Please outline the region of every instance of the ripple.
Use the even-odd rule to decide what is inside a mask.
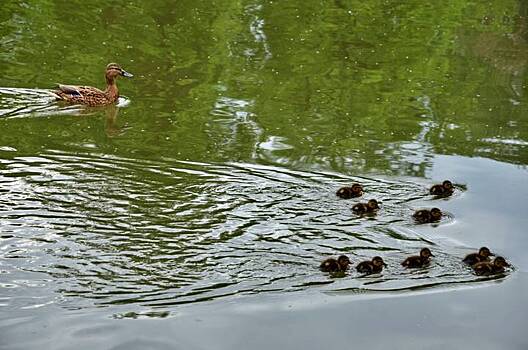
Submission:
[[[93,305],[138,304],[144,306],[164,306],[205,301],[245,294],[286,292],[310,289],[329,291],[356,290],[377,292],[426,288],[480,281],[458,260],[469,250],[439,245],[422,236],[411,219],[414,202],[430,201],[426,186],[414,181],[371,177],[351,177],[333,173],[295,171],[277,167],[242,163],[214,164],[184,162],[171,159],[156,161],[139,160],[91,153],[81,154],[49,150],[37,157],[14,156],[0,163],[0,191],[4,199],[0,204],[2,248],[0,252],[0,267],[7,277],[4,285],[20,289],[20,281],[34,279],[59,292],[61,305],[78,307]],[[364,277],[351,272],[342,278],[333,278],[317,270],[319,263],[325,256],[347,253],[355,263],[378,254],[383,256],[389,266],[382,274]],[[356,200],[341,200],[335,196],[335,189],[353,182],[361,182],[366,190],[363,199],[376,198],[383,204],[377,215],[369,217],[356,216],[350,211]],[[429,269],[405,271],[399,263],[405,255],[414,254],[424,245],[430,246],[436,257]],[[23,307],[39,307],[55,300],[51,293],[49,300],[26,301]],[[436,226],[448,223],[454,219],[449,215]],[[50,277],[57,282],[49,285]]]
[[[51,90],[42,89],[10,88],[0,87],[0,118],[6,119],[34,117],[45,117],[69,115],[89,115],[94,114],[101,110],[106,110],[110,117],[115,117],[116,113],[114,106],[96,107],[89,107],[81,105],[70,105],[57,102]],[[130,104],[130,100],[120,95],[115,107],[125,107]],[[0,147],[0,151],[12,151],[14,150],[6,147]]]

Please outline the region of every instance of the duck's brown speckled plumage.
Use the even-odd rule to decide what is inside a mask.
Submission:
[[[107,64],[105,75],[107,85],[106,90],[103,91],[94,87],[86,86],[81,86],[65,85],[59,84],[59,89],[53,92],[58,100],[65,101],[69,103],[80,104],[91,106],[102,106],[111,104],[116,102],[119,96],[119,92],[117,87],[116,80],[117,76],[132,77],[132,74],[125,71],[118,65],[114,63]]]

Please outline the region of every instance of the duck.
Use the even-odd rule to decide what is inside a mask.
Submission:
[[[437,222],[441,219],[443,215],[442,211],[438,208],[433,208],[429,210],[428,209],[424,209],[416,211],[413,215],[413,218],[419,223],[428,223]]]
[[[357,198],[363,195],[363,189],[361,185],[357,183],[355,183],[351,185],[353,186],[346,186],[341,188],[336,192],[336,196],[337,196],[343,199]]]
[[[379,273],[381,272],[384,266],[388,266],[386,264],[381,257],[378,256],[374,256],[371,261],[364,261],[359,263],[356,267],[357,272],[368,274]]]
[[[359,203],[355,204],[352,208],[352,211],[357,214],[359,214],[372,213],[376,211],[380,208],[379,205],[378,201],[375,199],[371,199],[366,203]]]
[[[350,259],[346,256],[342,255],[337,258],[338,259],[333,258],[329,258],[323,261],[320,266],[320,269],[325,272],[345,272],[348,268],[348,267],[351,263]]]
[[[473,269],[476,275],[483,276],[490,275],[504,272],[506,267],[512,266],[501,256],[497,256],[493,261],[494,262],[484,261],[478,262],[472,266],[472,270]]]
[[[418,268],[426,266],[429,264],[431,255],[432,256],[434,256],[431,251],[427,248],[422,248],[419,256],[411,256],[406,258],[401,264],[402,266],[410,268]]]
[[[119,76],[130,78],[134,76],[133,75],[125,71],[117,63],[111,63],[107,65],[105,73],[107,88],[103,91],[94,87],[86,86],[79,86],[58,84],[58,90],[52,91],[57,100],[64,101],[69,103],[80,104],[91,106],[102,106],[112,104],[116,102],[119,96],[119,92],[116,83],[116,78]]]
[[[463,260],[463,262],[471,266],[477,263],[482,262],[486,262],[490,260],[489,256],[493,256],[494,254],[486,247],[481,247],[477,253],[472,253],[467,255]]]
[[[446,180],[441,183],[443,184],[436,184],[431,187],[429,191],[431,195],[442,196],[448,196],[452,195],[454,191],[454,187],[451,181],[447,180]]]

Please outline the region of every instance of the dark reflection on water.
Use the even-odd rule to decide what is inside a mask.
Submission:
[[[81,307],[84,303],[70,299],[85,298],[88,305],[128,304],[135,303],[145,306],[163,306],[208,300],[228,296],[269,292],[297,291],[306,289],[391,291],[479,281],[459,260],[468,250],[439,245],[429,238],[421,236],[418,228],[411,220],[412,209],[424,203],[442,207],[442,201],[437,201],[427,194],[427,183],[420,180],[400,180],[367,177],[355,178],[332,173],[295,171],[283,168],[241,163],[209,164],[166,159],[158,162],[92,154],[70,154],[58,151],[49,151],[37,157],[7,157],[1,161],[0,180],[3,255],[1,262],[14,298],[24,276],[41,286],[54,278],[67,306]],[[337,280],[317,270],[323,257],[345,252],[355,262],[380,254],[390,266],[381,274],[363,278],[352,271]],[[358,181],[364,184],[366,195],[362,198],[377,198],[383,207],[376,216],[357,217],[350,210],[355,200],[340,200],[334,195],[337,187]],[[422,246],[430,246],[436,256],[428,269],[404,270],[399,264],[406,254],[415,254]],[[448,215],[439,225],[449,224],[454,218]],[[456,200],[463,192],[459,190],[451,200]]]

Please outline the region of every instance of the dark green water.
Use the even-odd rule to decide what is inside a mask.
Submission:
[[[521,1],[368,2],[338,1],[266,1],[32,2],[2,1],[0,5],[0,349],[235,349],[353,347],[424,349],[458,348],[469,343],[481,349],[525,349],[527,290],[528,121],[527,112],[528,3]],[[117,107],[89,108],[56,104],[46,91],[58,82],[103,87],[105,64],[116,61],[136,77],[118,82],[122,96]],[[352,271],[338,279],[317,270],[321,259],[343,253],[355,262],[380,254],[390,266],[381,274],[362,278]],[[479,279],[459,259],[484,244],[515,266],[507,274]],[[334,196],[337,187],[361,181],[369,197],[383,201],[377,216],[363,219],[349,210],[356,200],[343,201]],[[428,269],[407,272],[398,263],[426,245],[436,256]],[[438,206],[448,215],[437,225],[417,225],[410,219],[414,208]],[[448,177],[458,185],[454,197],[436,200],[426,193],[429,186]]]

